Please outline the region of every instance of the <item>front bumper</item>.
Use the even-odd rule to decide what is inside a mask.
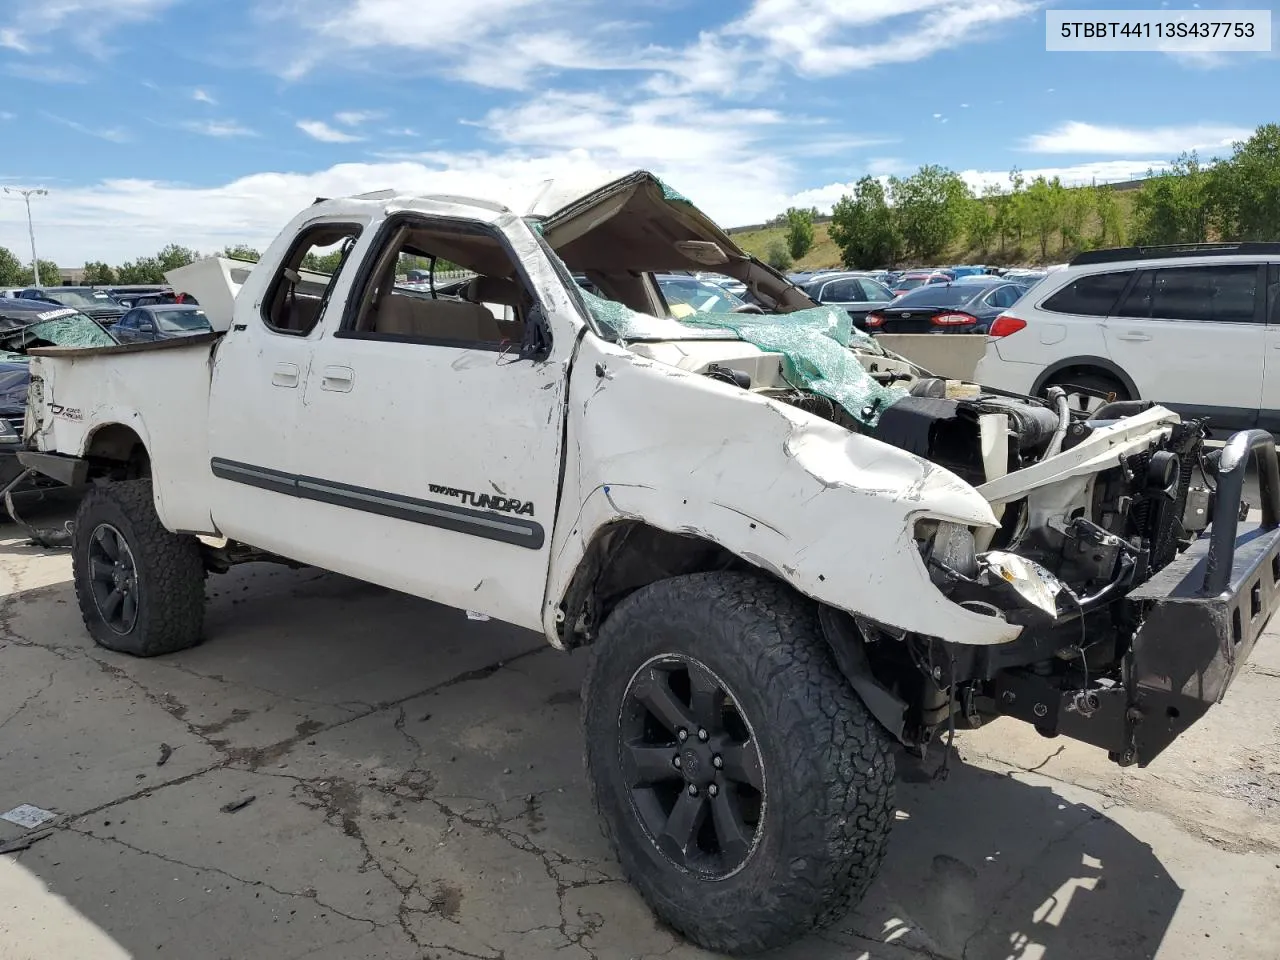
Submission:
[[[1024,719],[1048,736],[1060,734],[1105,748],[1117,763],[1146,765],[1215,704],[1222,700],[1280,602],[1280,473],[1272,435],[1256,429],[1235,434],[1220,453],[1213,522],[1207,534],[1125,598],[1124,620],[1135,625],[1120,683],[1078,691],[1059,690],[1031,672],[1012,670],[998,676],[995,693],[1001,712]],[[1262,513],[1261,524],[1239,533],[1239,512],[1249,460],[1257,461]]]

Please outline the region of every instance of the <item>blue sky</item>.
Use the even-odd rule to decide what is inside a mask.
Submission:
[[[174,240],[206,251],[239,241],[261,244],[313,197],[392,187],[517,199],[551,176],[591,177],[641,166],[656,170],[726,226],[759,221],[796,202],[827,208],[860,176],[905,173],[926,162],[961,170],[974,184],[1001,177],[1012,167],[1058,173],[1073,181],[1125,179],[1190,148],[1210,157],[1261,123],[1280,120],[1280,62],[1275,53],[1180,57],[1156,53],[1047,53],[1043,3],[1036,0],[503,0],[222,0],[0,0],[0,185],[48,187],[50,196],[35,201],[39,253],[65,265],[138,256]],[[28,256],[23,206],[0,204],[0,244]],[[1170,4],[1093,0],[1051,7],[1157,9]],[[1172,7],[1267,7],[1237,0]]]

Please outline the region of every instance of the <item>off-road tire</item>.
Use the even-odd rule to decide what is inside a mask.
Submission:
[[[111,650],[141,657],[150,657],[186,649],[200,642],[204,616],[204,584],[206,573],[197,537],[174,534],[163,528],[154,506],[150,479],[99,484],[91,489],[78,508],[72,541],[74,579],[78,603],[86,626],[96,643]],[[136,619],[128,633],[115,632],[105,621],[94,598],[90,582],[89,544],[95,529],[104,522],[118,531],[127,544],[135,564],[138,589]]]
[[[1058,386],[1068,390],[1069,397],[1071,387],[1080,387],[1106,394],[1114,393],[1117,401],[1125,401],[1131,399],[1128,391],[1117,379],[1104,373],[1083,372],[1076,374],[1068,373],[1056,374],[1041,390],[1041,396],[1045,396],[1050,386]],[[1072,410],[1081,409],[1077,403],[1072,402]]]
[[[583,706],[587,764],[595,803],[625,875],[663,921],[703,948],[734,954],[754,953],[775,947],[838,919],[866,892],[884,855],[894,807],[894,758],[889,738],[837,670],[822,635],[814,605],[778,582],[752,574],[712,573],[676,577],[644,587],[620,603],[601,628],[584,685]],[[633,810],[619,755],[619,714],[628,685],[640,666],[665,653],[695,658],[724,680],[754,733],[765,774],[766,796],[756,846],[736,873],[719,880],[700,879],[661,854]]]

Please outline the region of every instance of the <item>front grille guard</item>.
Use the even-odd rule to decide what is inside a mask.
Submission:
[[[1221,450],[1210,456],[1209,461],[1216,475],[1217,485],[1202,591],[1203,596],[1216,596],[1226,589],[1231,579],[1244,485],[1251,457],[1257,463],[1262,512],[1261,529],[1269,532],[1280,527],[1280,470],[1272,434],[1263,430],[1255,429],[1235,433]]]

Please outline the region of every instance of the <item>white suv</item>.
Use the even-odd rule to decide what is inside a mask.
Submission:
[[[1049,274],[994,323],[975,379],[988,386],[1039,396],[1051,385],[1066,387],[1074,405],[1089,411],[1111,393],[1119,399],[1150,399],[1188,416],[1207,417],[1215,433],[1257,426],[1280,434],[1280,243],[1227,244],[1115,249],[1080,254],[1065,269]]]

